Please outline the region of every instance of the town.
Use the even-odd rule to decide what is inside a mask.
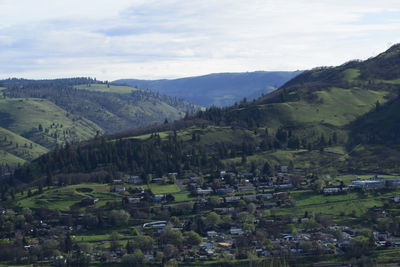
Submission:
[[[139,266],[146,263],[181,264],[189,265],[201,261],[228,262],[237,260],[250,261],[274,259],[304,261],[340,257],[344,262],[366,254],[372,255],[379,250],[396,253],[394,249],[400,245],[400,223],[396,209],[400,203],[399,178],[393,176],[367,175],[360,177],[356,175],[340,175],[336,177],[318,177],[307,175],[306,171],[288,166],[277,166],[272,169],[265,165],[263,171],[247,172],[221,171],[212,174],[202,175],[195,173],[169,173],[157,178],[152,175],[132,175],[119,173],[117,179],[112,179],[105,183],[90,181],[84,184],[66,184],[60,180],[52,180],[48,186],[10,196],[3,192],[3,200],[12,197],[17,205],[1,207],[0,260],[21,264],[45,261],[54,266],[65,266],[72,263],[86,267],[90,262],[121,263]],[[262,173],[269,169],[269,175]]]

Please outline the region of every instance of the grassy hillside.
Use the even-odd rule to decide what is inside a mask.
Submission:
[[[187,113],[195,112],[199,107],[177,98],[173,98],[126,86],[116,86],[103,83],[88,79],[77,79],[72,79],[41,81],[12,80],[3,82],[9,88],[3,91],[7,97],[16,98],[39,98],[48,100],[65,110],[69,113],[86,119],[96,124],[104,131],[108,133],[114,133],[120,131],[144,126],[162,122],[166,119],[170,121],[176,120],[181,118]]]
[[[7,163],[21,162],[34,159],[57,145],[86,140],[105,132],[110,133],[144,126],[162,122],[166,119],[172,121],[182,118],[187,113],[191,113],[201,108],[192,104],[177,98],[168,97],[127,86],[120,86],[112,85],[85,78],[76,78],[72,79],[44,80],[37,81],[18,79],[11,79],[0,81],[0,127],[8,130],[16,136],[26,138],[31,143],[39,144],[43,147],[35,152],[22,151],[21,146],[14,148],[15,151],[3,150],[11,154],[3,153],[2,162]],[[18,160],[10,155],[22,158]]]
[[[90,121],[78,116],[71,114],[49,101],[44,99],[25,98],[11,99],[7,98],[0,100],[0,125],[5,128],[34,142],[46,147],[51,148],[57,144],[61,144],[67,141],[70,142],[74,141],[85,140],[95,136],[98,131],[101,133],[102,129]]]
[[[48,152],[48,149],[29,140],[10,131],[0,127],[0,164],[11,163],[11,164],[22,163],[28,160],[32,160],[38,157],[43,154]]]

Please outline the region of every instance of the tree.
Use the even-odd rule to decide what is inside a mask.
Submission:
[[[144,256],[143,252],[139,249],[136,249],[133,253],[133,254],[124,255],[122,259],[123,266],[132,267],[136,267],[143,266],[144,260]]]
[[[109,218],[111,223],[115,226],[122,226],[127,224],[130,218],[130,214],[124,210],[112,210],[109,214]]]
[[[250,214],[254,214],[256,210],[256,205],[253,203],[249,203],[247,206],[247,210]]]
[[[166,228],[161,234],[160,237],[160,241],[164,244],[171,244],[177,247],[181,247],[183,240],[182,232],[175,230],[170,229]]]
[[[205,223],[210,226],[219,223],[220,219],[220,217],[217,213],[213,212],[209,212],[205,218]]]
[[[165,258],[168,259],[175,257],[179,254],[179,250],[175,246],[171,244],[167,244],[164,248],[163,253]]]
[[[193,231],[188,231],[190,232],[185,233],[185,238],[186,242],[192,246],[196,246],[201,244],[202,240],[201,236],[197,233]]]
[[[115,232],[114,232],[110,234],[110,249],[113,251],[115,251],[119,249],[121,245],[119,242],[119,235]]]
[[[264,164],[262,171],[264,175],[269,176],[269,177],[274,175],[274,170],[271,165],[270,165],[268,161]]]
[[[66,253],[67,251],[67,253],[71,251],[72,249],[72,244],[73,246],[72,240],[70,234],[71,233],[67,233],[67,234],[64,240],[64,248]]]

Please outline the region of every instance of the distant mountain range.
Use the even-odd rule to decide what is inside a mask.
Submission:
[[[289,80],[303,72],[301,71],[286,72],[282,71],[274,72],[259,71],[255,72],[235,73],[218,73],[201,76],[176,79],[150,80],[128,79],[115,80],[113,83],[123,84],[149,90],[170,96],[183,98],[191,102],[205,107],[216,106],[229,106],[246,98],[250,100],[257,98],[278,88]]]

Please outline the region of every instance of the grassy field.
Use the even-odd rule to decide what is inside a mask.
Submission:
[[[177,193],[181,191],[179,187],[175,184],[162,185],[156,184],[150,184],[149,187],[153,194],[162,194]]]
[[[95,205],[95,207],[100,207],[108,202],[117,201],[121,201],[122,197],[120,195],[110,192],[110,186],[103,184],[82,184],[78,185],[74,185],[62,187],[55,187],[44,191],[43,194],[37,195],[30,197],[25,197],[20,199],[17,203],[20,207],[34,208],[45,207],[50,209],[65,210],[69,210],[71,206],[72,206],[78,203],[84,198],[90,196],[90,197],[99,198],[99,200]],[[84,192],[79,189],[88,189],[92,192]]]
[[[291,197],[295,202],[295,206],[291,208],[283,208],[276,211],[276,214],[291,214],[302,215],[306,212],[315,214],[320,213],[331,215],[337,218],[344,215],[349,216],[362,216],[369,208],[383,206],[383,200],[388,199],[400,193],[400,191],[392,191],[378,195],[373,195],[370,193],[361,196],[355,192],[350,192],[346,194],[332,195],[327,196],[308,190],[305,191],[295,191],[291,192]]]
[[[376,101],[382,103],[386,102],[385,96],[386,96],[388,92],[357,89],[347,90],[349,89],[331,88],[330,90],[318,91],[315,93],[319,100],[319,102],[315,104],[311,104],[303,101],[280,104],[281,105],[287,105],[287,107],[294,120],[298,122],[322,122],[337,126],[343,126],[354,120],[359,116],[374,108]]]
[[[359,69],[349,68],[350,69],[346,69],[343,73],[343,79],[348,82],[351,82],[357,79],[360,75],[360,71]]]
[[[105,84],[91,84],[90,86],[86,85],[79,85],[74,87],[81,90],[84,90],[100,92],[114,93],[127,94],[131,93],[133,91],[137,91],[138,89],[133,87],[125,86],[110,85],[108,86]]]
[[[175,198],[175,202],[180,202],[191,201],[196,199],[195,197],[191,197],[190,194],[191,193],[174,193],[173,195]]]

